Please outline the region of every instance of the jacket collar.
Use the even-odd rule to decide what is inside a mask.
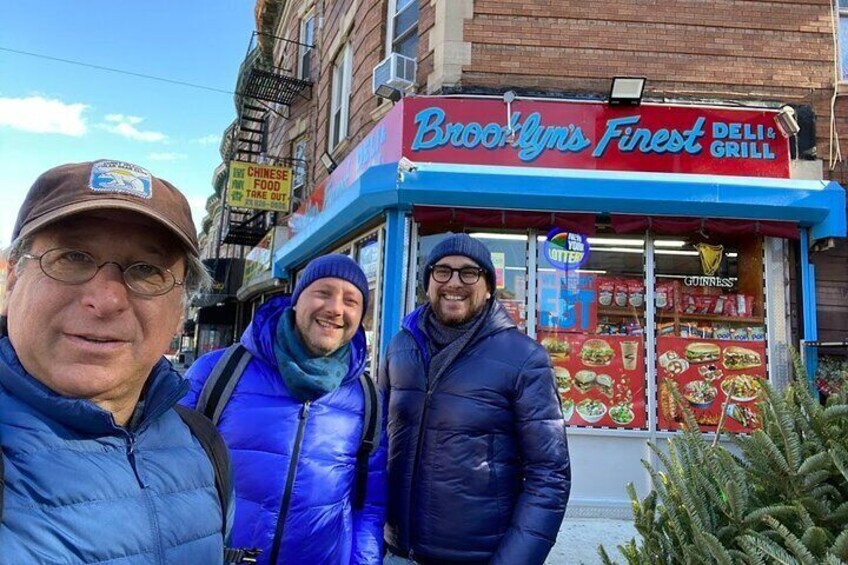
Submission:
[[[491,298],[494,302],[490,313],[488,317],[483,323],[476,336],[469,346],[481,339],[485,337],[511,328],[515,328],[517,326],[505,309],[497,299]],[[403,319],[402,328],[409,332],[424,356],[425,365],[429,364],[430,355],[427,339],[419,326],[419,320],[425,310],[426,304],[417,308]]]
[[[101,408],[91,401],[64,397],[55,392],[26,372],[9,340],[6,336],[0,340],[0,384],[18,399],[42,414],[45,420],[52,420],[60,423],[64,426],[90,434],[101,434],[118,433],[123,429],[116,425],[111,413]],[[187,392],[190,385],[176,372],[168,361],[162,358],[152,369],[145,388],[143,410],[137,430],[141,430],[172,407]]]
[[[273,344],[276,334],[278,322],[283,313],[291,304],[290,296],[277,296],[264,303],[256,312],[253,319],[244,332],[240,340],[242,345],[255,356],[272,366],[276,367],[277,363]],[[367,350],[366,339],[363,327],[360,325],[351,341],[350,368],[343,380],[358,376],[364,369],[367,359]]]

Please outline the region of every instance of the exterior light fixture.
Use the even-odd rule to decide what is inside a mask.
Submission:
[[[325,151],[321,156],[320,159],[321,162],[328,172],[331,173],[337,168],[337,164],[329,153]]]
[[[787,138],[797,135],[800,131],[800,127],[797,121],[795,109],[787,105],[782,107],[774,119],[782,135]]]
[[[608,100],[608,104],[612,106],[618,105],[637,106],[641,104],[646,78],[644,77],[613,77]]]
[[[387,84],[383,83],[378,86],[374,92],[378,97],[383,98],[389,100],[394,104],[402,98],[402,92],[398,89],[391,86]]]

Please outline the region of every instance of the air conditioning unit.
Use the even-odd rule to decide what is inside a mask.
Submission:
[[[375,94],[379,86],[385,84],[402,91],[411,87],[415,84],[417,68],[416,60],[396,53],[392,53],[373,69],[372,80],[372,92]]]

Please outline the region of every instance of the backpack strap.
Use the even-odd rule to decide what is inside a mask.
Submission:
[[[174,408],[183,421],[198,440],[206,453],[213,466],[215,477],[215,485],[221,505],[223,517],[223,533],[226,539],[227,525],[226,521],[230,500],[230,458],[228,449],[221,436],[210,420],[198,412],[181,405],[175,405]]]
[[[195,409],[204,414],[217,426],[223,411],[252,356],[241,344],[237,343],[229,347],[217,362],[203,386]]]
[[[377,393],[376,386],[368,371],[364,371],[358,379],[363,390],[364,404],[364,412],[363,431],[356,457],[356,466],[353,504],[353,508],[358,510],[364,507],[365,497],[367,486],[368,464],[370,456],[378,449],[379,445],[380,430],[382,421],[381,414],[380,398]]]

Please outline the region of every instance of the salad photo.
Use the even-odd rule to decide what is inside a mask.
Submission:
[[[610,407],[609,412],[610,417],[616,424],[625,425],[630,423],[635,419],[635,414],[629,406],[623,404]]]
[[[756,399],[762,386],[759,378],[745,374],[739,374],[727,378],[721,383],[721,387],[725,394],[733,400],[740,402],[750,401]]]
[[[584,399],[577,404],[576,409],[579,416],[588,423],[596,423],[607,413],[607,406],[598,400]]]

